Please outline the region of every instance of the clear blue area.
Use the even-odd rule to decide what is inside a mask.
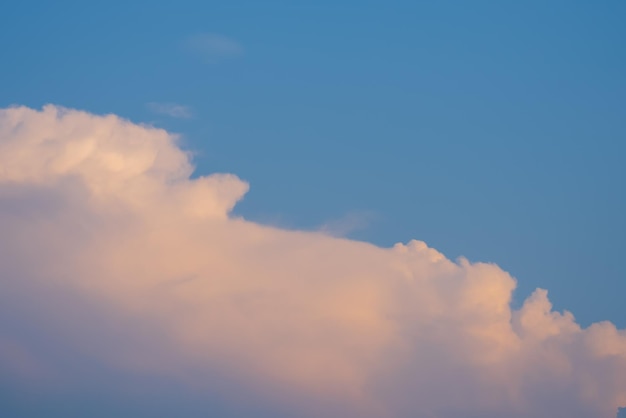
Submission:
[[[385,246],[417,237],[453,258],[463,254],[473,261],[494,261],[519,279],[518,303],[536,287],[548,288],[556,309],[570,309],[583,324],[605,319],[626,327],[626,271],[624,265],[626,220],[626,1],[603,1],[360,1],[320,0],[313,2],[275,1],[58,1],[4,2],[0,10],[0,106],[23,104],[33,107],[54,103],[99,113],[115,113],[139,122],[148,122],[183,134],[186,147],[197,151],[198,172],[230,171],[251,182],[251,191],[235,211],[247,218],[292,228],[313,228],[355,213],[374,213],[370,225],[349,235]],[[185,47],[188,37],[204,33],[221,34],[239,42],[245,50],[241,56],[209,61]],[[147,102],[174,102],[192,107],[195,118],[179,120],[150,112]]]

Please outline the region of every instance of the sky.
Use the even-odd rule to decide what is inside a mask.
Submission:
[[[278,416],[367,416],[387,417],[526,416],[614,417],[618,406],[626,406],[626,329],[624,250],[626,199],[626,3],[619,1],[432,2],[322,1],[308,4],[284,1],[174,2],[11,2],[0,12],[0,246],[0,398],[14,416],[113,416]]]

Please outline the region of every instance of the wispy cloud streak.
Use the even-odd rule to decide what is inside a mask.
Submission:
[[[148,109],[155,113],[179,119],[189,119],[193,117],[193,112],[190,107],[174,103],[162,102],[148,102],[147,105]]]
[[[213,63],[227,59],[236,58],[244,54],[244,48],[238,41],[222,35],[209,33],[202,33],[191,36],[185,40],[184,46],[189,51],[204,59],[208,62]]]

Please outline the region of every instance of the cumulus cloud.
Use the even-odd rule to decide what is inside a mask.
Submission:
[[[209,410],[220,416],[383,417],[615,417],[619,406],[626,406],[626,332],[605,321],[582,329],[569,312],[553,312],[546,290],[536,290],[517,311],[510,306],[515,280],[496,265],[451,260],[418,240],[385,248],[317,232],[292,231],[262,225],[229,215],[249,186],[234,175],[218,174],[190,179],[193,168],[187,154],[177,147],[175,137],[163,130],[136,125],[123,119],[48,106],[40,111],[22,107],[0,110],[0,386],[13,410],[76,403],[63,416],[82,416],[95,405],[119,408],[114,416],[158,416],[169,407],[188,416],[206,416]],[[75,402],[79,399],[91,399],[89,406]]]
[[[202,33],[189,37],[185,42],[185,48],[194,53],[211,63],[237,57],[242,55],[244,51],[243,46],[235,40],[222,35],[210,33]]]
[[[149,102],[147,105],[148,109],[155,113],[164,115],[179,119],[189,119],[193,117],[193,113],[190,107],[174,103]]]

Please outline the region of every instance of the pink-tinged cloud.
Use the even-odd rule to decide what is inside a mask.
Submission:
[[[536,290],[518,311],[510,307],[516,281],[496,265],[449,259],[419,240],[386,248],[320,233],[277,229],[230,216],[230,211],[249,186],[233,175],[218,174],[192,179],[189,155],[176,146],[176,138],[163,130],[136,125],[115,116],[99,116],[47,105],[41,112],[23,107],[0,110],[0,315],[0,368],[11,372],[3,383],[25,393],[35,386],[38,392],[79,393],[82,384],[107,377],[123,384],[124,376],[145,376],[151,379],[140,391],[151,392],[154,382],[176,382],[192,400],[215,395],[228,404],[247,402],[287,416],[322,417],[567,417],[614,418],[619,406],[626,405],[626,332],[605,321],[581,329],[570,313],[553,312],[545,290]]]

